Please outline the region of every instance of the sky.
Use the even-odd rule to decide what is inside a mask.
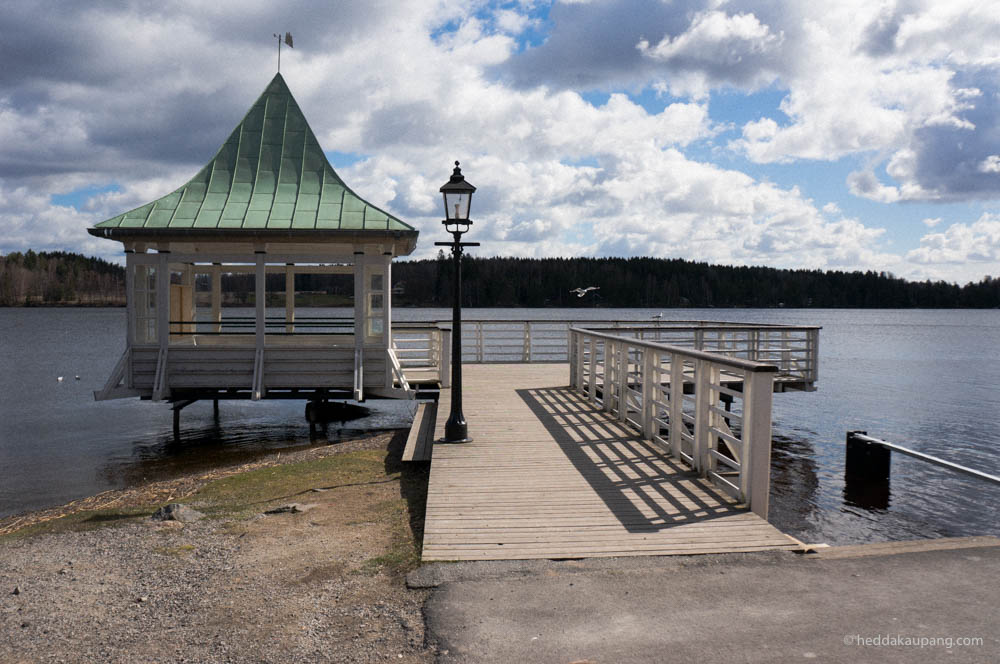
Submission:
[[[275,33],[292,32],[295,48],[282,48],[281,72],[337,172],[353,190],[422,231],[415,258],[432,257],[443,234],[440,193],[456,158],[477,190],[472,203],[473,230],[464,239],[481,242],[481,256],[643,256],[800,269],[885,271],[906,278],[968,283],[1000,271],[1000,0],[802,2],[798,0],[529,0],[498,2],[442,0],[234,1],[5,0],[0,27],[0,252],[65,249],[121,262],[121,244],[88,236],[86,228],[177,189],[207,163],[273,77],[277,67]]]

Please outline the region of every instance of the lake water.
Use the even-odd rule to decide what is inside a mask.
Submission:
[[[844,483],[844,436],[854,429],[994,474],[1000,474],[1000,434],[991,418],[1000,408],[1000,311],[916,310],[817,310],[688,309],[664,311],[664,318],[821,325],[818,392],[774,395],[771,522],[804,541],[841,544],[898,539],[999,533],[1000,487],[898,455],[894,456],[889,494],[861,498]],[[368,430],[407,427],[414,404],[406,402],[369,402],[371,416],[310,435],[302,401],[220,402],[220,418],[214,418],[211,403],[197,403],[183,410],[181,440],[174,441],[170,407],[132,399],[94,403],[92,392],[101,388],[124,348],[125,313],[123,309],[0,309],[0,517],[59,504],[101,491],[249,458],[280,448],[325,444]],[[624,309],[465,310],[467,319],[610,319],[647,321],[660,310]],[[447,320],[450,309],[394,309],[396,321]]]

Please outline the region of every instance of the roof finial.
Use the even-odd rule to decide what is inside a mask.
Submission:
[[[280,56],[281,52],[282,36],[276,32],[271,35],[276,38],[278,47],[278,51],[277,70],[280,74]],[[284,43],[290,47],[290,48],[294,48],[293,43],[293,38],[290,32],[286,32],[284,36]]]

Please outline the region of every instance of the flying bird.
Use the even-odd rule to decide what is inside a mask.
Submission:
[[[582,297],[592,290],[599,290],[600,287],[591,286],[584,288],[577,288],[569,290],[572,293],[576,293],[578,297]]]

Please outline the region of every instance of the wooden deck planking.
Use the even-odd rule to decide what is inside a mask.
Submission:
[[[568,364],[504,364],[500,365],[465,365],[463,409],[473,443],[433,445],[423,545],[423,560],[471,560],[659,555],[732,552],[798,548],[797,542],[730,499],[728,495],[638,437],[636,433],[568,389]],[[450,413],[450,390],[443,390],[438,409],[436,427],[439,436]]]

